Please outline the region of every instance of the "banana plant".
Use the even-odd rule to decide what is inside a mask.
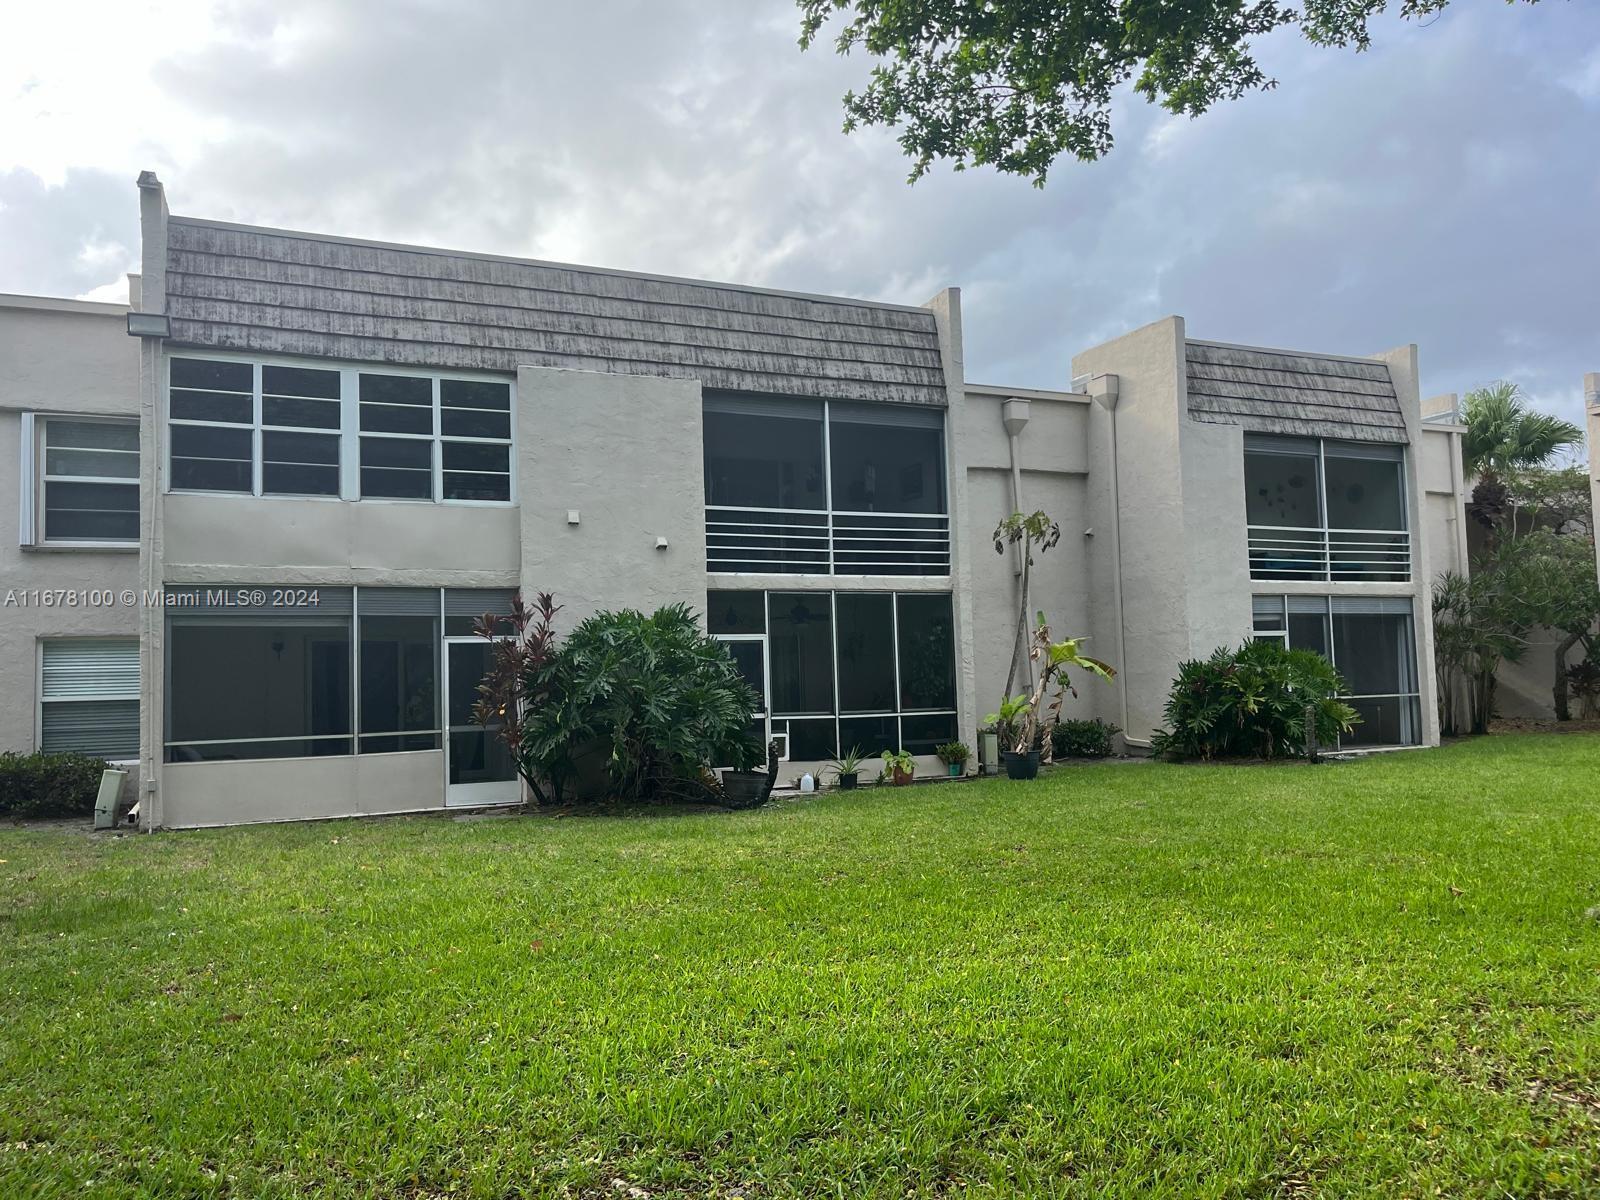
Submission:
[[[1054,641],[1042,610],[1037,615],[1029,655],[1037,670],[1035,683],[1027,698],[1027,705],[1018,724],[1014,753],[1025,753],[1042,741],[1041,750],[1048,762],[1051,752],[1048,739],[1041,739],[1041,731],[1058,719],[1064,695],[1069,692],[1076,698],[1077,692],[1070,679],[1069,670],[1078,669],[1108,680],[1113,679],[1117,671],[1110,664],[1083,653],[1082,646],[1086,639],[1081,637]],[[1046,702],[1052,683],[1056,684],[1056,691],[1047,708]]]

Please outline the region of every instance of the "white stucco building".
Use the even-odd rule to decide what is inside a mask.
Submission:
[[[958,291],[909,307],[249,227],[170,215],[159,181],[141,176],[143,262],[131,308],[42,300],[0,301],[0,459],[20,470],[1,587],[133,593],[138,602],[7,609],[0,747],[69,746],[137,761],[141,823],[169,827],[516,802],[519,788],[493,732],[473,725],[469,709],[488,652],[469,620],[521,590],[554,592],[567,625],[595,609],[690,603],[763,694],[762,727],[785,748],[790,776],[845,749],[909,748],[931,772],[938,743],[967,740],[1000,698],[1013,638],[1017,575],[989,533],[1012,508],[1044,509],[1062,526],[1061,544],[1039,557],[1032,593],[1060,636],[1081,634],[1121,671],[1115,684],[1086,683],[1071,711],[1115,721],[1135,748],[1148,742],[1179,661],[1256,636],[1317,648],[1336,660],[1365,719],[1353,745],[1416,745],[1437,742],[1428,592],[1435,573],[1461,564],[1459,427],[1423,417],[1414,346],[1362,358],[1195,341],[1175,316],[1078,355],[1064,391],[1019,390],[965,379]]]

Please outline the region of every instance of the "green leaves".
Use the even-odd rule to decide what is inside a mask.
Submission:
[[[1462,440],[1465,465],[1469,473],[1500,473],[1545,465],[1559,450],[1582,445],[1583,433],[1576,425],[1551,415],[1532,410],[1517,384],[1501,381],[1466,394],[1463,408],[1466,430]]]
[[[800,46],[809,49],[836,14],[843,21],[832,43],[842,56],[859,49],[876,59],[865,88],[844,96],[845,132],[864,126],[900,127],[899,144],[913,164],[908,180],[915,182],[942,158],[957,170],[986,165],[1044,184],[1051,165],[1064,155],[1092,162],[1112,149],[1110,110],[1113,91],[1132,78],[1135,92],[1175,114],[1198,116],[1217,103],[1276,86],[1253,58],[1251,40],[1297,22],[1309,41],[1328,46],[1369,46],[1368,21],[1387,7],[1388,0],[1306,0],[1301,9],[1267,0],[933,0],[797,0],[802,14]],[[1414,19],[1443,9],[1449,0],[1403,0],[1401,16]]]
[[[655,800],[674,781],[694,778],[708,765],[748,768],[763,755],[749,725],[759,701],[740,675],[723,645],[703,634],[691,609],[679,603],[646,615],[634,610],[596,613],[578,625],[542,667],[535,701],[525,704],[517,740],[526,775],[564,781],[577,773],[577,759],[600,754],[611,793],[626,801]]]
[[[1356,711],[1337,697],[1348,690],[1331,664],[1313,651],[1285,649],[1279,642],[1262,640],[1248,643],[1238,649],[1218,648],[1207,660],[1182,663],[1163,713],[1168,728],[1157,732],[1151,744],[1157,754],[1180,758],[1256,757],[1269,759],[1304,753],[1307,706],[1313,708],[1313,723],[1319,744],[1330,745],[1360,722]]]

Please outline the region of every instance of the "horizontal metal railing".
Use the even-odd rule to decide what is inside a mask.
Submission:
[[[1251,525],[1248,529],[1250,574],[1253,580],[1300,580],[1316,582],[1409,582],[1411,578],[1411,540],[1409,531],[1329,529]]]
[[[708,505],[706,522],[708,569],[713,572],[848,575],[947,575],[950,568],[949,515],[844,511],[791,510]]]

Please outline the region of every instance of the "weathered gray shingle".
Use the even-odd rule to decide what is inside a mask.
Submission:
[[[168,304],[175,344],[471,370],[514,371],[520,364],[699,379],[707,388],[784,395],[944,405],[946,396],[935,318],[926,310],[416,248],[394,247],[172,217],[169,225]]]
[[[1190,341],[1186,343],[1186,368],[1189,416],[1196,421],[1238,425],[1252,432],[1317,436],[1340,439],[1400,443],[1407,441],[1405,423],[1391,376],[1385,363],[1242,348]]]

